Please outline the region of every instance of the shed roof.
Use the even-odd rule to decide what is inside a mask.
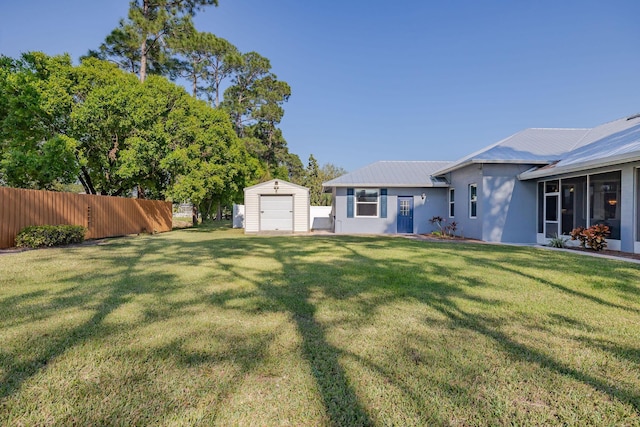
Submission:
[[[547,164],[557,160],[574,147],[590,133],[590,129],[537,128],[536,128],[530,128],[519,132],[454,162],[450,165],[434,173],[441,175],[474,163],[508,163],[531,164]]]
[[[324,183],[323,187],[351,187],[355,186],[378,187],[441,187],[449,185],[446,181],[436,178],[432,178],[433,173],[438,170],[446,167],[452,163],[447,161],[379,161]]]
[[[250,190],[256,189],[262,187],[273,187],[277,181],[279,185],[283,184],[285,185],[304,190],[309,191],[309,188],[296,184],[280,179],[273,179],[268,181],[263,182],[244,188],[245,191]]]

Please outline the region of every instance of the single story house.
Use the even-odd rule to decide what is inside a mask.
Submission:
[[[567,235],[574,227],[604,224],[610,226],[609,248],[640,253],[640,114],[609,122],[591,129],[526,129],[455,162],[378,162],[325,183],[325,190],[333,194],[334,232],[339,233],[420,233],[434,229],[427,220],[436,214],[458,224],[458,234],[490,242],[543,243],[557,235]],[[399,203],[403,196],[410,196],[423,211],[414,217],[413,231],[400,225],[399,206],[391,213],[389,207]],[[424,169],[415,171],[415,176],[408,176],[417,164],[434,166],[438,163],[442,166],[429,169],[427,177]],[[433,203],[420,203],[422,194]],[[389,200],[390,194],[395,196],[392,204]]]
[[[452,162],[412,161],[380,161],[322,184],[326,190],[332,193],[332,207],[333,229],[334,233],[424,233],[431,230],[428,220],[435,215],[441,215],[446,209],[448,184],[445,179],[434,176],[434,172],[447,166]]]

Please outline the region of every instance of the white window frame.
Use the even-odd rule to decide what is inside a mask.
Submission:
[[[381,189],[377,188],[354,188],[354,196],[353,200],[354,206],[353,205],[354,211],[354,217],[361,218],[379,218],[380,214],[380,201]],[[358,191],[374,191],[377,193],[376,202],[358,202]],[[376,204],[376,215],[358,215],[358,204],[366,204],[371,205]]]
[[[477,183],[471,183],[468,187],[469,195],[468,193],[469,201],[469,218],[472,219],[476,219],[477,217],[477,208],[478,196]],[[472,207],[475,203],[475,211],[476,211],[475,215],[472,214],[473,210]],[[476,189],[475,190],[475,198],[472,194],[472,188]]]
[[[455,218],[455,188],[449,188],[449,209],[448,214],[449,212],[449,218]],[[452,213],[452,208],[453,210],[453,216]],[[453,198],[452,196],[453,193]]]

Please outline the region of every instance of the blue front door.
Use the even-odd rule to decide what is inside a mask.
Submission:
[[[397,233],[413,233],[413,197],[398,197],[397,224]]]

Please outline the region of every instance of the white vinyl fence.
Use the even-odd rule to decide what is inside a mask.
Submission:
[[[234,204],[233,207],[232,214],[233,224],[233,228],[244,228],[244,219],[245,207],[244,205],[240,205]]]
[[[331,230],[332,228],[331,214],[332,206],[310,206],[310,222],[311,230]]]
[[[311,230],[331,230],[331,206],[310,206],[310,220]],[[233,204],[233,228],[244,228],[244,217],[245,209],[244,205]]]

